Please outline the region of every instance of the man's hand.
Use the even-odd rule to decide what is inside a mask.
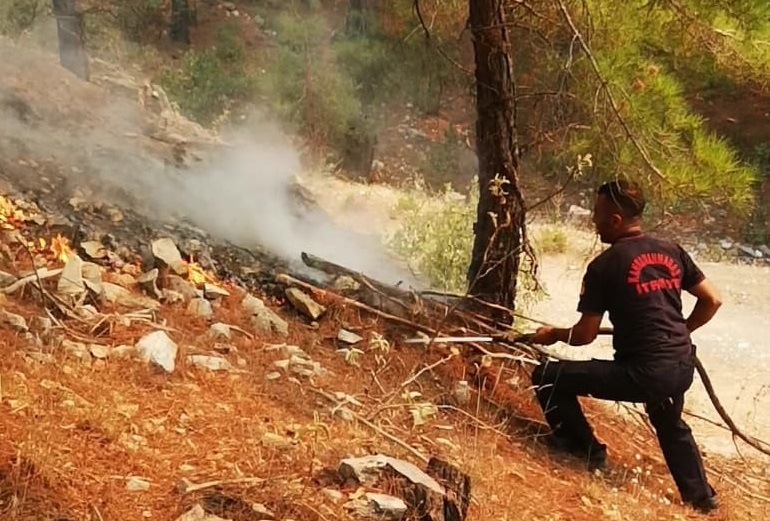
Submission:
[[[544,326],[537,329],[535,333],[529,338],[530,342],[541,345],[552,345],[558,341],[558,336],[555,328],[548,326]]]

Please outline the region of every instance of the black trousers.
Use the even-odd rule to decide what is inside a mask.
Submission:
[[[577,396],[589,396],[599,399],[638,403],[644,403],[651,423],[654,428],[667,465],[684,501],[694,502],[711,496],[714,492],[707,480],[700,452],[689,427],[682,419],[684,395],[692,383],[694,374],[694,363],[690,360],[645,367],[630,367],[614,361],[596,359],[588,361],[568,361],[548,362],[536,367],[532,375],[533,383],[536,387],[536,395],[554,435],[587,450],[600,445],[585,417],[578,401]]]

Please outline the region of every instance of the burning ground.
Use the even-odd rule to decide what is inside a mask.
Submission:
[[[425,471],[434,455],[470,476],[468,519],[618,520],[698,518],[680,503],[647,425],[585,400],[602,439],[609,440],[614,469],[602,475],[589,475],[578,463],[549,455],[536,440],[544,427],[527,385],[530,365],[500,352],[452,351],[436,345],[426,349],[401,342],[419,329],[438,329],[438,320],[420,314],[434,304],[387,285],[369,288],[355,273],[320,273],[298,261],[301,248],[318,254],[318,235],[335,250],[359,238],[323,224],[323,214],[287,174],[298,166],[285,145],[258,146],[265,134],[252,138],[253,148],[226,147],[212,137],[191,139],[195,132],[166,112],[162,137],[125,98],[120,104],[131,117],[117,119],[114,99],[94,85],[80,85],[72,77],[59,77],[45,97],[34,84],[34,66],[14,69],[12,61],[0,60],[8,85],[3,86],[2,233],[0,339],[5,350],[0,383],[0,507],[6,520],[112,520],[147,519],[318,520],[376,518],[380,507],[396,518],[403,508],[414,519],[415,497],[425,493],[434,510],[445,500]],[[714,519],[749,519],[767,511],[768,482],[755,461],[738,462],[710,457],[707,463],[725,508]],[[393,281],[409,276],[376,254],[330,259],[341,264]],[[213,158],[227,157],[228,184],[218,177]],[[364,464],[358,458],[378,454],[399,458]],[[269,199],[274,214],[258,214]],[[204,154],[199,148],[216,147],[217,154]]]

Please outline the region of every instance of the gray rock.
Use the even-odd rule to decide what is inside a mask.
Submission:
[[[226,297],[230,295],[228,291],[216,285],[209,283],[204,283],[203,291],[205,298],[212,300],[222,297]]]
[[[195,298],[189,302],[187,309],[188,312],[197,316],[205,317],[209,317],[213,315],[213,309],[211,303],[207,300],[203,298]]]
[[[0,309],[0,323],[10,328],[11,330],[19,332],[27,332],[29,329],[26,320],[23,316]]]
[[[230,340],[232,336],[230,327],[230,325],[218,322],[211,325],[208,332],[208,337],[215,339],[223,339]]]
[[[108,251],[102,243],[98,241],[86,241],[79,244],[89,258],[94,259],[102,259],[108,256]]]
[[[257,314],[260,310],[265,308],[263,301],[251,294],[247,294],[241,302],[241,306],[245,312],[251,315]]]
[[[731,241],[727,239],[721,239],[719,243],[722,248],[726,250],[732,249],[734,245],[735,244]]]
[[[102,293],[102,271],[100,266],[91,262],[83,262],[81,272],[84,281],[91,290],[98,295]]]
[[[754,258],[756,258],[756,251],[752,248],[748,246],[742,245],[738,245],[738,254],[743,257]],[[760,253],[760,258],[761,256],[761,251]]]
[[[102,290],[101,297],[106,301],[128,307],[137,307],[155,309],[159,306],[158,302],[146,296],[135,294],[123,287],[109,282],[105,282],[101,284]]]
[[[127,480],[126,485],[126,490],[133,492],[145,491],[149,490],[150,486],[150,482],[136,476],[132,476]]]
[[[32,318],[29,329],[32,331],[42,335],[49,333],[53,326],[53,322],[50,318],[46,317],[37,316]]]
[[[337,336],[337,339],[342,342],[352,345],[356,344],[363,340],[363,338],[355,333],[348,331],[344,329],[340,329]]]
[[[770,258],[770,247],[767,247],[769,246],[762,244],[764,245],[762,245],[758,247],[758,251],[760,251],[765,258]]]
[[[71,341],[67,339],[64,339],[61,344],[61,347],[64,351],[68,355],[83,361],[90,360],[91,356],[89,348],[86,344],[78,342]]]
[[[316,320],[321,317],[326,310],[326,308],[316,302],[308,295],[297,288],[287,288],[285,292],[288,299],[295,308],[313,320]]]
[[[252,510],[257,516],[262,521],[273,521],[276,519],[275,514],[262,503],[253,503],[251,506]]]
[[[165,285],[167,289],[178,292],[184,296],[185,300],[189,300],[201,297],[204,295],[197,289],[193,283],[179,276],[171,274],[164,279],[166,284]]]
[[[567,214],[570,220],[575,220],[588,219],[592,214],[591,210],[572,204],[568,209]]]
[[[263,302],[259,299],[248,293],[243,300],[241,305],[246,312],[251,315],[250,320],[251,325],[255,330],[265,333],[276,333],[282,336],[288,336],[288,323],[274,312],[265,306]]]
[[[262,445],[277,448],[283,449],[288,448],[297,443],[296,440],[270,432],[265,432],[260,439]]]
[[[367,492],[364,497],[349,502],[342,506],[351,511],[359,518],[387,521],[399,521],[403,519],[407,510],[407,505],[402,499],[386,494]]]
[[[186,301],[184,295],[176,291],[168,289],[163,289],[161,293],[161,300],[169,304],[173,304]]]
[[[453,390],[452,395],[456,402],[461,405],[467,405],[470,401],[471,395],[469,386],[468,381],[462,380],[457,382]]]
[[[265,379],[271,381],[276,380],[281,378],[281,373],[277,371],[271,371],[265,375]]]
[[[159,269],[155,268],[144,273],[137,278],[137,283],[146,293],[155,298],[161,299],[163,296],[157,286],[157,280],[159,273]]]
[[[203,368],[214,371],[228,371],[232,369],[232,366],[229,361],[221,357],[202,355],[191,355],[186,358],[188,364],[194,365]]]
[[[341,461],[338,471],[342,479],[353,479],[362,484],[376,484],[386,469],[391,470],[408,480],[413,484],[422,486],[431,492],[442,495],[446,492],[437,481],[412,463],[383,455],[379,454],[355,458],[346,458]]]
[[[110,347],[105,345],[97,344],[90,344],[88,348],[91,355],[95,358],[100,359],[104,359],[108,357],[110,352]]]
[[[178,349],[177,344],[163,331],[159,330],[148,334],[141,338],[135,347],[138,355],[145,361],[150,362],[159,366],[169,373],[173,372],[175,367],[175,361]]]
[[[79,295],[85,292],[86,288],[82,273],[83,266],[83,262],[77,255],[73,255],[68,260],[64,267],[57,285],[57,292],[62,295],[73,296]]]
[[[176,519],[176,521],[232,521],[212,514],[207,513],[200,504],[196,504],[196,505]]]
[[[151,251],[154,257],[179,275],[185,275],[187,272],[187,266],[173,240],[169,238],[162,238],[152,242]]]

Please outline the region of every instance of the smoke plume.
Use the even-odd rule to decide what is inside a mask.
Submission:
[[[276,125],[262,119],[227,137],[231,146],[204,154],[201,161],[185,169],[178,169],[149,151],[152,145],[169,146],[151,140],[143,133],[145,120],[135,99],[80,81],[59,66],[54,55],[10,46],[0,40],[0,153],[7,159],[30,159],[55,161],[66,174],[71,187],[88,187],[108,202],[125,206],[149,216],[186,219],[213,235],[247,248],[258,246],[296,265],[300,264],[300,252],[305,251],[387,282],[418,285],[413,276],[390,257],[376,235],[362,235],[337,227],[320,208],[301,206],[291,195],[292,181],[303,169],[298,151]]]

